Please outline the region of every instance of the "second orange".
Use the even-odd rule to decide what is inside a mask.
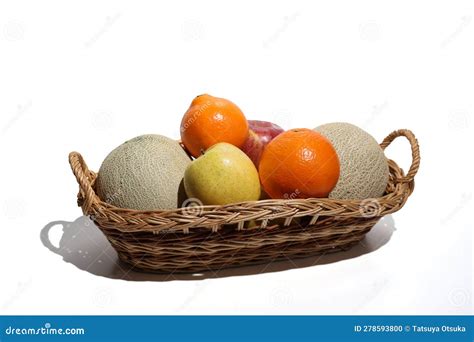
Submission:
[[[319,197],[327,197],[336,184],[339,178],[340,168],[339,160],[336,152],[330,141],[317,132],[304,128],[299,129],[292,129],[282,133],[272,140],[264,150],[259,166],[260,179],[265,191],[271,198],[278,199],[310,198]]]

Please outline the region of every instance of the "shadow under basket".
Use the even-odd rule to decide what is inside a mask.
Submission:
[[[405,136],[411,144],[412,164],[407,174],[392,160],[388,160],[390,173],[385,195],[379,198],[360,200],[336,200],[324,198],[262,200],[218,206],[192,206],[172,210],[140,211],[116,207],[101,200],[95,192],[96,173],[89,170],[82,156],[76,152],[71,152],[69,156],[70,165],[79,185],[78,203],[84,214],[89,216],[102,231],[118,254],[119,258],[139,270],[165,273],[215,271],[228,267],[270,262],[276,260],[306,257],[349,249],[360,241],[382,216],[396,212],[401,209],[414,189],[414,179],[419,167],[420,159],[418,142],[411,131],[404,129],[391,132],[380,145],[384,150],[396,137]]]

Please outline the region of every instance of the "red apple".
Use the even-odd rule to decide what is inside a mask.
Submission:
[[[281,127],[277,125],[270,122],[265,121],[253,120],[248,120],[249,128],[249,135],[245,143],[241,148],[249,157],[253,162],[258,169],[259,162],[264,149],[267,144],[276,136],[284,131]]]
[[[264,146],[262,141],[260,138],[253,130],[249,129],[249,134],[247,139],[241,149],[252,161],[258,169],[258,164],[260,160],[261,155],[263,151]]]
[[[260,138],[264,144],[264,145],[268,144],[271,140],[284,131],[284,129],[278,125],[267,121],[253,120],[248,120],[249,128],[255,132]]]

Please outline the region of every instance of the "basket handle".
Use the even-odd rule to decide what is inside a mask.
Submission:
[[[414,133],[407,129],[401,129],[392,132],[384,139],[380,145],[383,150],[388,146],[398,137],[402,136],[406,138],[409,142],[411,146],[412,156],[412,163],[408,172],[405,177],[399,178],[395,181],[403,183],[408,183],[412,181],[418,171],[420,163],[420,158],[419,145]]]
[[[83,158],[80,153],[76,152],[71,152],[69,155],[69,162],[73,173],[80,187],[80,193],[82,197],[82,203],[78,204],[82,207],[84,214],[88,215],[95,200],[95,193],[91,185],[90,178],[90,172]]]

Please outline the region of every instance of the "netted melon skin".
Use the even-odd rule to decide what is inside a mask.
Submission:
[[[180,206],[184,195],[184,189],[182,183],[185,170],[191,161],[188,156],[177,141],[160,135],[149,134],[136,137],[115,148],[105,159],[100,167],[96,183],[97,194],[102,200],[118,207],[139,210],[157,210],[174,209]]]
[[[382,196],[385,192],[389,176],[389,171],[388,162],[382,149],[377,142],[371,135],[355,125],[347,123],[329,123],[315,128],[314,130],[318,132],[331,141],[338,155],[340,162],[340,176],[338,182],[335,187],[329,195],[329,198],[336,199],[358,199],[377,198]]]

